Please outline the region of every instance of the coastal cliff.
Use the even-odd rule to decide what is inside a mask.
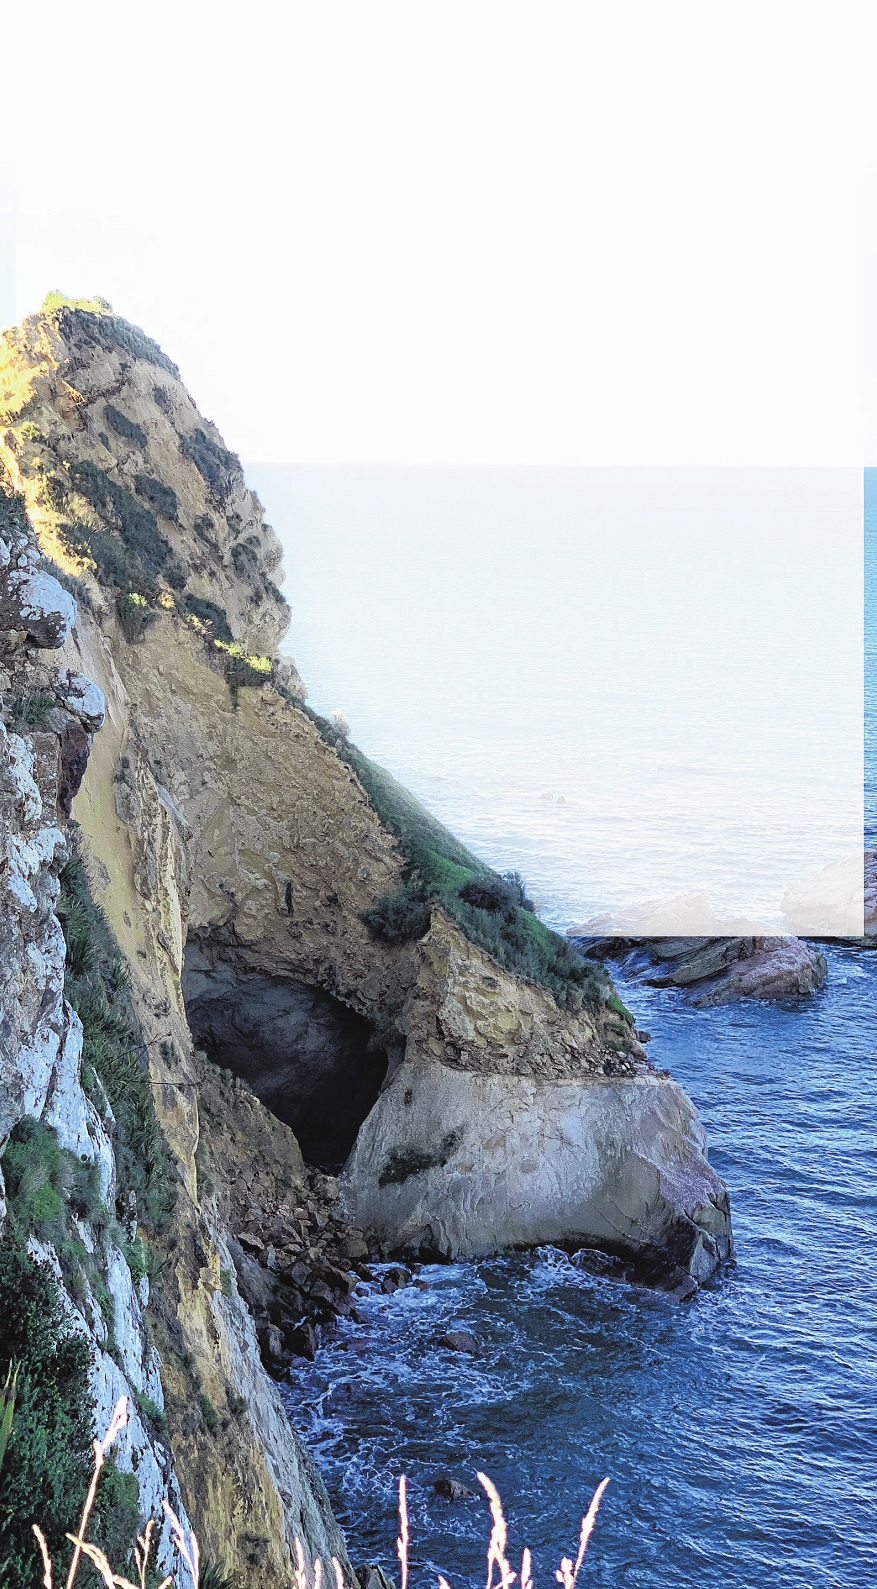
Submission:
[[[449,1257],[544,1241],[621,1250],[679,1292],[707,1278],[732,1251],[727,1192],[709,1164],[693,1106],[670,1077],[654,1070],[610,981],[537,921],[518,879],[501,879],[443,830],[333,725],[311,714],[294,664],[277,654],[290,614],[274,580],[281,550],[235,458],[194,405],[167,355],[98,300],[78,306],[57,300],[0,341],[0,467],[9,556],[1,595],[6,845],[16,860],[3,928],[11,944],[39,940],[39,952],[4,971],[3,1009],[19,1011],[18,1024],[4,1026],[3,1141],[34,1120],[103,1167],[102,1198],[128,1218],[125,1240],[96,1243],[117,1316],[115,1339],[138,1340],[140,1356],[108,1353],[93,1306],[78,1315],[93,1349],[92,1383],[119,1375],[148,1407],[128,1471],[155,1464],[140,1510],[179,1492],[209,1555],[246,1584],[290,1582],[292,1541],[353,1573],[323,1490],[265,1370],[302,1322],[339,1314],[367,1252]],[[70,868],[67,889],[97,914],[113,945],[174,1207],[161,1218],[148,1209],[149,1185],[122,1209],[117,1168],[121,1142],[95,1042],[83,1067],[80,1021],[65,990],[58,876]],[[145,1242],[152,1272],[134,1280],[126,1244]]]

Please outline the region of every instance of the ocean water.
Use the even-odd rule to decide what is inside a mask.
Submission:
[[[396,1480],[408,1475],[415,1584],[433,1582],[441,1570],[455,1589],[481,1583],[488,1521],[485,1501],[444,1502],[431,1488],[435,1475],[448,1474],[477,1489],[476,1470],[487,1472],[504,1495],[513,1550],[533,1549],[537,1583],[551,1583],[560,1554],[575,1554],[579,1519],[598,1480],[610,1479],[581,1583],[654,1589],[868,1589],[877,1583],[877,1160],[873,1098],[877,1073],[877,953],[832,946],[827,987],[810,1002],[692,1011],[676,993],[622,985],[622,994],[653,1037],[651,1053],[689,1089],[707,1128],[711,1159],[730,1186],[738,1250],[737,1265],[685,1306],[615,1279],[594,1259],[574,1260],[551,1249],[423,1270],[424,1287],[365,1297],[366,1324],[342,1326],[314,1364],[297,1366],[285,1391],[289,1413],[317,1458],[354,1556],[395,1570]],[[498,866],[520,866],[547,919],[562,927],[601,908],[599,855],[564,861],[563,834],[585,833],[574,814],[575,766],[561,733],[534,750],[527,711],[527,646],[512,685],[522,700],[522,734],[499,733],[489,703],[454,726],[454,703],[433,648],[433,689],[413,695],[388,630],[388,605],[376,575],[373,631],[349,626],[350,580],[362,565],[329,536],[297,557],[294,528],[283,524],[278,484],[251,471],[286,542],[295,622],[290,645],[319,709],[347,708],[359,744],[409,783],[452,828]],[[877,837],[877,713],[868,708],[865,727],[866,831]],[[439,1350],[435,1336],[450,1323],[473,1327],[484,1345],[477,1360]],[[865,655],[866,700],[877,701],[877,639],[869,600]],[[523,796],[514,770],[531,753],[533,784]],[[868,542],[867,590],[877,589],[874,533]],[[419,575],[425,613],[433,596],[428,568]],[[417,591],[406,585],[394,598],[408,612]],[[411,713],[427,716],[414,734],[404,732]],[[869,480],[866,519],[875,522],[875,499]]]
[[[449,1473],[476,1490],[478,1469],[492,1477],[505,1501],[513,1542],[534,1551],[537,1582],[549,1583],[562,1553],[575,1554],[578,1521],[598,1480],[611,1477],[581,1582],[605,1589],[840,1589],[877,1584],[877,1189],[873,1102],[877,1068],[877,959],[832,949],[829,989],[805,1007],[736,1007],[707,1012],[687,1010],[677,995],[624,986],[623,992],[653,1035],[652,1052],[688,1089],[704,1118],[714,1163],[731,1188],[739,1260],[733,1270],[684,1307],[643,1288],[613,1282],[553,1250],[422,1270],[429,1288],[367,1298],[368,1326],[343,1326],[335,1342],[295,1372],[286,1394],[291,1416],[317,1458],[357,1559],[376,1560],[393,1570],[395,1478],[408,1475],[417,1583],[433,1582],[440,1569],[454,1587],[480,1583],[487,1503],[443,1501],[431,1490],[434,1476]],[[464,1359],[434,1346],[435,1336],[451,1323],[473,1328],[485,1345],[480,1359]]]
[[[248,468],[284,546],[292,625],[287,643],[319,711],[343,710],[356,743],[422,797],[436,814],[493,861],[524,871],[547,919],[564,926],[607,911],[621,922],[678,896],[706,896],[718,918],[755,917],[781,932],[784,889],[860,848],[862,827],[861,475],[851,471],[288,470]]]

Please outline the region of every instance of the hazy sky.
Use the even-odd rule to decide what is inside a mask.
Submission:
[[[244,457],[305,462],[373,462],[855,464],[862,456],[862,197],[867,7],[764,0],[720,6],[699,0],[530,0],[332,0],[223,7],[183,0],[146,6],[46,1],[4,17],[4,173],[0,189],[17,194],[17,314],[33,311],[48,288],[106,296],[177,359],[197,401]]]

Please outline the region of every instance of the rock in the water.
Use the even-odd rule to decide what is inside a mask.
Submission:
[[[395,1582],[378,1566],[368,1564],[355,1568],[356,1577],[361,1589],[396,1589]]]
[[[826,979],[827,965],[824,955],[803,940],[791,937],[734,936],[728,937],[689,937],[599,940],[602,954],[620,959],[628,973],[641,976],[652,986],[682,988],[691,1004],[701,1008],[747,999],[774,1000],[809,996],[820,989]]]
[[[411,1272],[403,1266],[397,1265],[388,1269],[381,1278],[381,1290],[386,1294],[391,1294],[411,1282]]]
[[[479,1339],[473,1332],[463,1329],[451,1329],[442,1333],[437,1342],[439,1346],[452,1351],[472,1355],[479,1355],[481,1351],[481,1343]]]
[[[345,1210],[381,1247],[456,1258],[542,1243],[601,1247],[639,1260],[652,1279],[688,1273],[703,1282],[733,1251],[728,1195],[722,1181],[706,1160],[704,1135],[693,1106],[676,1082],[654,1075],[612,1080],[587,1076],[578,1081],[544,1081],[455,1070],[434,1060],[405,1061],[387,1085],[362,1129],[341,1181]],[[406,1171],[387,1175],[388,1143],[404,1146]],[[445,1140],[449,1151],[436,1156],[435,1143]]]
[[[319,1341],[318,1334],[314,1325],[309,1321],[305,1320],[295,1327],[286,1337],[286,1344],[291,1352],[310,1361],[314,1361]]]
[[[455,1502],[475,1497],[476,1493],[460,1481],[448,1476],[440,1476],[434,1480],[433,1488],[438,1495],[450,1501]]]

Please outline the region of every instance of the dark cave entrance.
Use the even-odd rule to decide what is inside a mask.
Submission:
[[[336,1172],[348,1158],[361,1125],[376,1100],[387,1071],[387,1054],[375,1045],[371,1023],[323,990],[290,979],[250,974],[233,963],[230,955],[195,943],[187,947],[183,983],[187,1015],[196,1044],[206,1052],[210,1060],[243,1080],[270,1111],[294,1130],[306,1162]]]

